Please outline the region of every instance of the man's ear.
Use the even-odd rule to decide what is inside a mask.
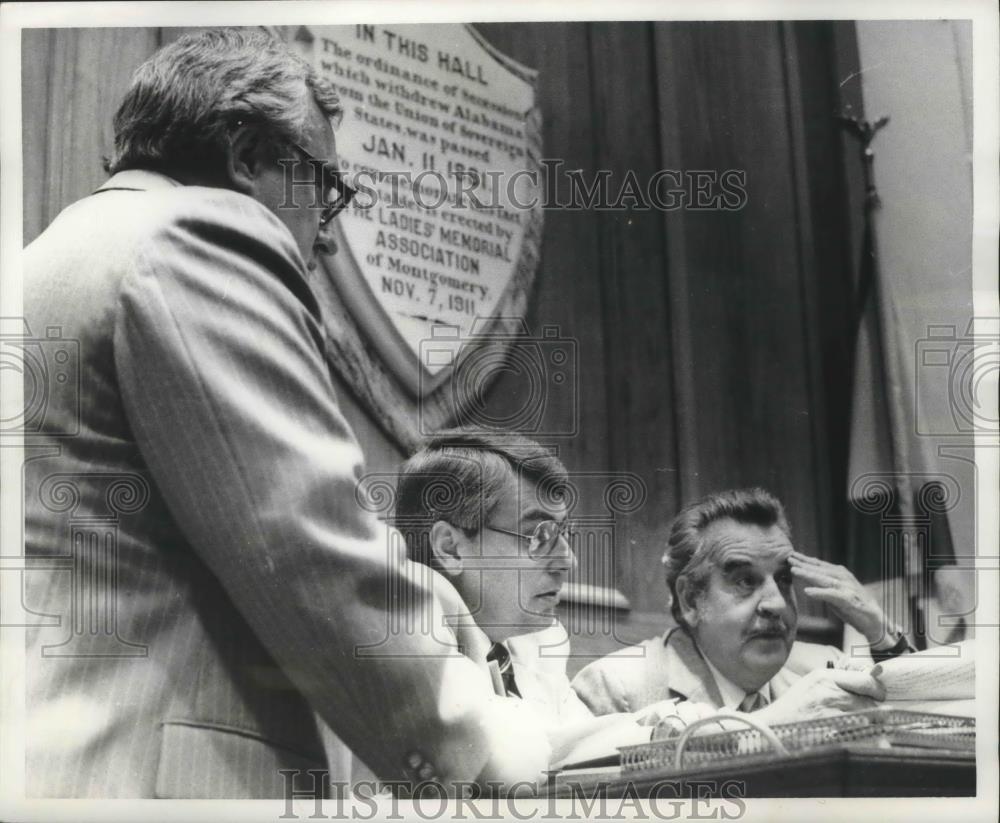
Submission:
[[[463,548],[467,539],[461,529],[445,521],[439,520],[434,523],[430,531],[430,547],[436,568],[450,577],[457,577],[463,570]]]
[[[232,131],[226,145],[226,156],[225,173],[230,187],[238,192],[252,196],[256,190],[257,180],[262,165],[262,139],[259,129],[251,124],[241,124]]]
[[[689,627],[693,628],[697,625],[698,619],[698,611],[696,601],[696,597],[697,593],[696,588],[685,575],[682,575],[676,580],[675,587],[678,604],[681,614],[685,622]]]

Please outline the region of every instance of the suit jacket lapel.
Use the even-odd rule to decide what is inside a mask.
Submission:
[[[667,681],[672,696],[680,697],[693,702],[709,703],[717,707],[722,707],[723,701],[712,674],[688,632],[680,626],[670,630],[665,637],[665,663],[667,670]]]
[[[771,679],[771,700],[776,700],[791,688],[793,684],[802,679],[802,673],[788,666],[782,666],[780,671]]]
[[[801,678],[802,676],[784,666],[770,681],[772,701],[777,699],[787,692],[792,684]]]

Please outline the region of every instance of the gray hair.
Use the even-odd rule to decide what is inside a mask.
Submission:
[[[670,595],[672,616],[679,625],[685,625],[677,597],[676,586],[679,577],[687,575],[696,594],[705,589],[710,567],[692,568],[692,561],[704,544],[703,534],[711,524],[723,519],[731,519],[739,523],[764,527],[777,526],[791,540],[791,532],[783,507],[779,500],[764,489],[756,488],[729,490],[711,494],[681,510],[671,522],[667,546],[662,558],[666,574],[666,582]]]
[[[135,168],[167,170],[177,168],[201,171],[218,171],[227,132],[237,120],[251,121],[262,127],[275,142],[303,141],[313,98],[325,116],[336,122],[343,112],[336,92],[304,59],[294,54],[285,44],[259,29],[224,29],[186,35],[157,51],[137,69],[113,121],[115,138],[114,152],[104,165],[109,173]]]

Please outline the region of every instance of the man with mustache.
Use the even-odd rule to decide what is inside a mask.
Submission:
[[[638,710],[659,701],[673,700],[679,720],[687,724],[722,709],[759,712],[760,719],[770,723],[789,722],[872,708],[886,695],[868,656],[853,660],[834,647],[795,642],[798,617],[794,580],[805,582],[805,594],[825,602],[867,638],[875,661],[910,650],[897,630],[886,631],[886,621],[881,609],[847,569],[796,553],[781,503],[761,488],[716,493],[682,510],[674,519],[663,560],[673,616],[677,624],[662,637],[644,641],[637,656],[635,647],[621,650],[586,666],[573,681],[573,689],[595,714]]]

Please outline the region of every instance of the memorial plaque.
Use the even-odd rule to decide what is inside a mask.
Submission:
[[[327,265],[337,293],[365,339],[361,361],[374,354],[425,413],[434,405],[424,402],[447,381],[457,354],[476,345],[496,346],[520,330],[536,268],[541,232],[539,119],[535,99],[535,73],[499,53],[468,25],[356,26],[301,28],[295,38],[323,77],[335,85],[346,113],[336,135],[340,164],[360,189],[354,204],[337,221],[338,254]],[[369,385],[359,392],[378,404],[393,403]],[[369,368],[356,362],[351,379],[370,380]],[[439,414],[443,425],[455,405],[453,397]],[[425,343],[435,341],[430,354]]]

